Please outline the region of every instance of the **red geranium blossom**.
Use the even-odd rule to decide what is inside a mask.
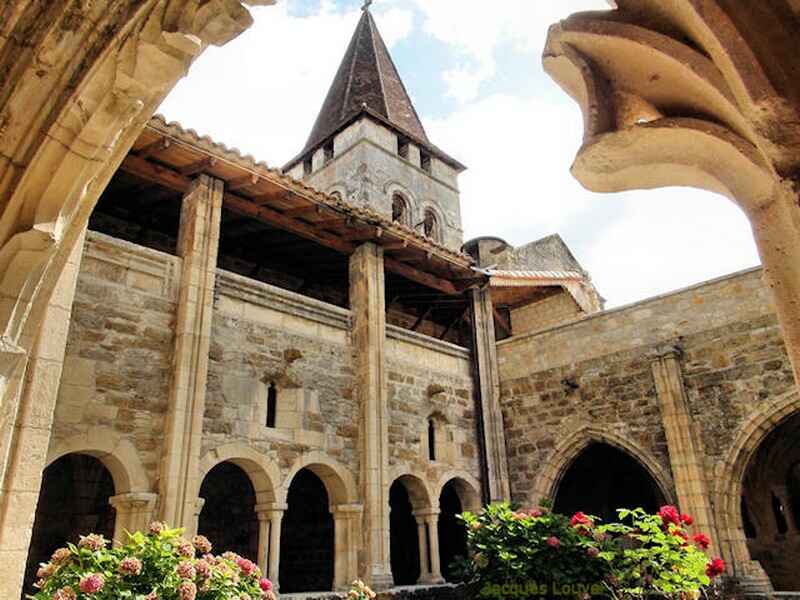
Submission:
[[[692,539],[699,548],[706,550],[710,546],[711,542],[710,538],[706,535],[701,533],[697,533],[699,534],[694,535]]]
[[[664,526],[667,527],[671,523],[676,525],[680,525],[680,515],[676,507],[671,505],[667,505],[662,507],[657,514],[662,520]]]
[[[582,512],[579,511],[574,514],[571,519],[571,525],[574,527],[592,527],[594,523],[593,523],[592,519]]]
[[[555,549],[559,549],[561,545],[560,539],[558,537],[552,536],[547,539],[546,543],[551,547]]]
[[[684,525],[689,526],[693,525],[694,522],[693,517],[685,513],[680,515],[680,520]]]
[[[717,577],[723,574],[725,570],[725,565],[724,561],[720,558],[715,558],[707,564],[706,571],[706,575],[711,578]]]

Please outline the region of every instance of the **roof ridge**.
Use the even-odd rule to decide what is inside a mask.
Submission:
[[[391,121],[392,117],[387,97],[383,74],[380,60],[378,54],[377,37],[377,26],[371,13],[369,10],[365,10],[365,14],[367,17],[370,34],[378,77],[378,81],[381,89],[381,98],[383,102],[387,118]]]

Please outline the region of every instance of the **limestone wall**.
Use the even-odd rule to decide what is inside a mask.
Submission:
[[[429,488],[434,505],[438,507],[438,493],[445,480],[457,475],[472,483],[479,474],[478,453],[470,355],[468,351],[457,346],[393,326],[387,326],[387,362],[389,407],[391,419],[389,427],[390,469],[393,479],[408,472],[424,478]],[[428,423],[432,416],[435,423],[435,461],[429,460]]]
[[[651,368],[652,352],[665,343],[681,345],[684,352],[681,364],[689,406],[709,478],[709,489],[714,489],[714,472],[730,451],[733,441],[755,414],[765,414],[793,388],[791,369],[760,269],[747,271],[529,335],[516,336],[497,345],[513,498],[524,501],[546,490],[538,485],[545,470],[556,473],[573,458],[567,448],[580,448],[580,437],[607,439],[637,455],[668,487],[671,483],[669,455]]]
[[[90,231],[87,237],[77,288],[51,442],[51,454],[69,450],[96,450],[94,440],[105,437],[112,446],[125,439],[132,444],[151,481],[156,479],[169,391],[174,327],[180,259]]]
[[[557,293],[535,302],[512,310],[511,315],[511,327],[515,336],[542,330],[577,319],[583,312],[569,293],[563,289]]]

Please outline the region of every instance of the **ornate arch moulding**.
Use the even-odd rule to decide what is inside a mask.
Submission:
[[[795,74],[797,66],[796,37],[800,22],[799,2],[735,2],[728,0],[616,0],[615,10],[576,14],[551,27],[543,57],[545,71],[580,105],[584,120],[584,142],[571,169],[576,179],[592,192],[616,192],[678,185],[694,187],[722,194],[735,201],[750,219],[764,267],[765,278],[775,294],[776,306],[797,380],[800,373],[800,196],[800,83]]]

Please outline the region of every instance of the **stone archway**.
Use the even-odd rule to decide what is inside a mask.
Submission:
[[[585,447],[571,462],[558,481],[554,496],[553,511],[570,515],[580,511],[597,516],[607,522],[617,519],[617,508],[642,508],[652,513],[666,502],[656,481],[639,461],[628,453],[605,442],[592,442]]]
[[[536,477],[529,500],[531,506],[537,506],[542,499],[554,500],[561,481],[569,468],[580,454],[591,444],[603,444],[616,449],[634,460],[637,465],[642,468],[650,479],[655,483],[658,493],[665,503],[676,503],[672,481],[667,471],[645,451],[633,444],[627,439],[610,431],[588,425],[584,425],[578,428],[560,442],[552,452]]]
[[[464,478],[455,477],[448,480],[441,486],[438,500],[440,513],[438,523],[439,555],[441,570],[445,580],[451,582],[457,579],[453,564],[460,558],[467,557],[467,543],[466,528],[458,519],[458,515],[466,511],[476,510],[480,505],[480,499],[478,488]]]
[[[436,535],[435,523],[430,523],[430,518],[433,514],[431,496],[423,480],[413,475],[407,474],[396,478],[389,489],[390,521],[390,550],[392,575],[395,585],[411,585],[429,580],[432,569],[432,558],[429,548],[432,536]]]
[[[796,552],[793,545],[795,534],[789,531],[793,515],[791,496],[778,488],[776,495],[778,502],[786,512],[787,533],[778,533],[779,527],[772,496],[781,480],[788,480],[795,470],[788,458],[780,456],[788,438],[791,451],[782,453],[791,455],[794,450],[791,443],[792,435],[797,436],[795,428],[800,422],[800,398],[795,390],[757,409],[740,429],[725,459],[718,464],[715,471],[717,485],[715,495],[719,533],[723,556],[730,565],[734,575],[754,586],[767,585],[767,577],[778,575],[772,585],[777,588],[785,586],[798,590],[796,582],[782,575],[779,557],[765,545],[764,535],[774,531],[778,539],[772,539],[768,545],[777,544],[783,553]],[[781,473],[780,463],[785,458],[787,472]],[[762,485],[765,489],[753,490],[756,485]]]
[[[23,594],[32,593],[36,572],[40,563],[48,562],[53,551],[69,542],[76,543],[81,535],[97,532],[109,540],[114,538],[115,511],[110,502],[115,494],[115,481],[112,473],[101,460],[85,453],[69,453],[57,459],[44,470],[25,571]]]

